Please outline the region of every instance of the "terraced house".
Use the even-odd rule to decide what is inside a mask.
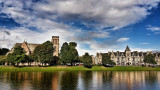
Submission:
[[[154,54],[155,58],[155,60],[157,63],[157,65],[160,65],[160,53],[156,52],[158,53],[146,52],[139,52],[135,51],[131,52],[130,48],[127,46],[124,52],[118,52],[120,51],[115,52],[111,51],[113,52],[103,53],[97,53],[96,57],[93,59],[93,64],[102,64],[102,56],[105,54],[107,54],[111,57],[109,58],[117,64],[115,65],[140,65],[144,64],[144,56],[148,54]]]

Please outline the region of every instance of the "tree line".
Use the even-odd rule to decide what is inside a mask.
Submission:
[[[21,46],[17,47],[15,47],[13,53],[9,53],[6,57],[5,54],[10,50],[5,48],[0,49],[0,66],[1,64],[3,65],[6,61],[7,65],[19,66],[20,63],[25,64],[23,63],[28,63],[28,66],[30,66],[32,62],[36,62],[40,64],[38,65],[45,66],[48,64],[49,66],[58,65],[67,65],[71,66],[76,65],[82,63],[83,63],[84,67],[91,68],[92,68],[92,59],[91,55],[88,54],[90,53],[86,53],[81,57],[80,57],[76,48],[77,47],[77,43],[76,42],[72,42],[66,43],[68,42],[63,43],[63,44],[60,51],[59,56],[59,57],[53,55],[54,50],[52,42],[48,41],[47,41],[42,44],[43,45],[38,46],[34,49],[33,53],[29,54],[31,55],[26,55],[26,53]],[[102,54],[102,65],[105,66],[106,64],[115,65],[115,62],[114,62],[110,59],[110,55],[106,54]],[[156,64],[155,57],[153,54],[147,54],[149,55],[145,55],[144,62],[147,63],[152,64]]]
[[[57,65],[67,65],[72,66],[77,64],[81,62],[85,64],[83,65],[87,67],[90,65],[91,67],[92,61],[91,56],[88,54],[83,56],[83,60],[79,58],[79,56],[78,52],[76,48],[77,47],[77,43],[76,42],[72,42],[66,43],[68,42],[63,43],[63,44],[60,51],[59,56],[60,57],[54,56],[53,55],[54,50],[52,42],[48,41],[47,41],[45,42],[41,45],[37,46],[34,50],[30,55],[26,55],[26,53],[21,46],[15,47],[13,53],[9,53],[7,56],[3,57],[3,61],[7,63],[7,65],[19,66],[20,63],[25,64],[23,63],[28,63],[28,66],[30,66],[32,62],[36,62],[43,66],[47,64],[50,66]],[[0,59],[2,59],[1,56]]]
[[[10,49],[4,48],[0,48],[0,55],[6,55],[9,50]]]
[[[4,65],[5,63],[6,56],[5,56],[9,51],[9,49],[5,48],[0,48],[0,65]]]

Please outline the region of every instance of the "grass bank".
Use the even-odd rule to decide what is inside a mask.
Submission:
[[[43,71],[41,72],[56,71],[160,71],[160,67],[152,68],[153,67],[148,67],[132,66],[119,66],[109,67],[97,66],[93,66],[93,67],[89,69],[90,68],[86,68],[82,66],[65,66],[67,67],[63,66],[59,66],[45,67],[20,67],[4,66],[0,66],[0,71],[6,72],[7,70],[7,72],[11,71],[26,72],[37,72],[35,71],[39,72]]]

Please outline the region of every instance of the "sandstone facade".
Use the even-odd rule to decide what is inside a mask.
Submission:
[[[9,53],[13,53],[15,47],[21,46],[26,53],[26,55],[29,55],[34,52],[34,49],[38,46],[43,45],[41,44],[28,43],[25,41],[22,43],[16,43],[10,51]],[[52,40],[51,40],[53,44],[54,51],[53,56],[58,56],[59,52],[59,37],[57,36],[52,36]]]
[[[59,52],[59,36],[52,36],[52,40],[54,51],[53,56],[58,56]]]
[[[110,59],[116,63],[116,65],[140,65],[144,64],[143,59],[144,61],[144,56],[150,53],[153,54],[154,54],[155,58],[156,63],[157,61],[157,65],[160,65],[160,53],[156,52],[158,53],[147,52],[143,53],[145,52],[136,52],[138,51],[131,52],[131,51],[128,46],[127,46],[125,51],[123,52],[118,52],[120,51],[115,52],[111,51],[113,52],[103,53],[97,53],[96,57],[92,60],[93,62],[93,64],[102,64],[102,58],[103,54],[107,54],[110,55]]]

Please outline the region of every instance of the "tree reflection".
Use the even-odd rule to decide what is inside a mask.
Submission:
[[[91,86],[92,81],[92,77],[93,73],[92,71],[83,71],[85,72],[81,72],[81,76],[83,87],[85,90],[89,90]]]
[[[78,90],[93,90],[91,89],[98,90],[137,90],[144,90],[146,89],[151,90],[155,89],[154,90],[160,89],[159,88],[160,72],[158,71],[133,71],[135,72],[129,71],[131,72],[125,71],[113,71],[115,72],[109,71],[59,71],[55,72],[0,72],[0,90],[9,90],[7,89],[15,90],[19,89],[20,90]]]
[[[74,71],[70,72],[63,72],[61,77],[60,84],[61,90],[76,90],[78,81],[78,72],[72,72]]]
[[[145,72],[145,77],[146,83],[151,85],[155,85],[156,81],[158,80],[157,76],[157,72],[153,71],[147,71],[149,72]]]

